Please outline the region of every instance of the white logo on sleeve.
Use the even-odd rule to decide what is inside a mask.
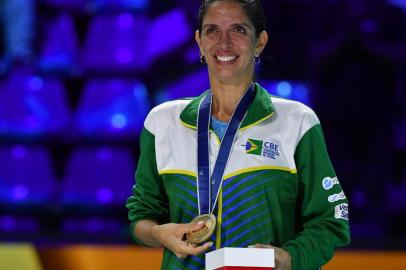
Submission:
[[[333,178],[329,177],[325,177],[322,182],[322,185],[325,190],[327,190],[331,189],[334,185],[339,184],[338,178],[336,177]]]
[[[348,217],[349,213],[348,212],[348,204],[346,203],[342,203],[342,204],[335,206],[335,218],[338,219],[342,219],[346,220],[350,219]]]
[[[329,202],[334,202],[346,199],[346,197],[343,191],[339,192],[341,193],[334,194],[329,196],[328,199]]]

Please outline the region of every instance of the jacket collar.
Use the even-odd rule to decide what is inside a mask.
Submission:
[[[271,101],[271,97],[267,91],[257,83],[255,83],[255,95],[254,99],[252,103],[249,107],[246,115],[241,123],[240,130],[243,130],[258,124],[271,116],[274,110],[273,105]],[[196,129],[197,118],[200,101],[206,96],[208,91],[205,91],[203,94],[193,99],[185,108],[180,115],[180,119],[183,124],[189,128]]]

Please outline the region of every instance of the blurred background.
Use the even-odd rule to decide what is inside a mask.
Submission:
[[[198,95],[208,88],[207,70],[199,60],[198,48],[194,41],[197,13],[200,1],[178,0],[0,0],[0,243],[30,243],[38,248],[74,244],[109,245],[135,245],[130,237],[125,200],[131,193],[139,150],[139,133],[146,115],[152,107],[167,100]],[[352,241],[349,250],[373,249],[402,251],[406,249],[406,0],[267,0],[263,2],[267,17],[270,41],[257,68],[257,80],[274,95],[301,101],[315,110],[321,120],[331,158],[341,183],[350,202],[350,218]]]

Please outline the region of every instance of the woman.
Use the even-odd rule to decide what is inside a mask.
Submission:
[[[204,269],[204,253],[222,247],[259,247],[275,249],[276,269],[317,269],[333,256],[335,248],[349,243],[348,204],[329,160],[319,122],[312,110],[300,103],[272,97],[258,84],[253,83],[255,64],[268,40],[263,9],[259,0],[204,0],[201,5],[199,16],[199,27],[195,35],[203,63],[207,63],[211,89],[194,99],[171,101],[158,106],[151,111],[146,120],[141,136],[141,151],[133,194],[127,201],[133,236],[138,242],[151,247],[165,247],[162,269]],[[207,233],[208,241],[200,244],[191,240],[202,232]],[[211,236],[208,228],[215,223],[215,231]],[[204,222],[190,222],[197,216]]]

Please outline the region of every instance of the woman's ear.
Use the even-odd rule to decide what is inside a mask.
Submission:
[[[256,53],[260,54],[262,52],[266,45],[268,41],[269,37],[268,38],[268,34],[265,30],[261,32],[257,40],[256,51]]]
[[[195,40],[196,42],[199,47],[201,53],[202,55],[201,42],[200,34],[199,30],[196,30],[195,33]]]

